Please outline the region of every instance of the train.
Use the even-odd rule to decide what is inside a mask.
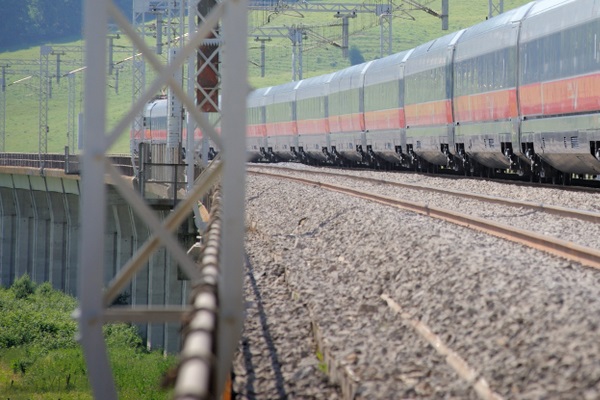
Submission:
[[[247,97],[247,152],[250,161],[299,161],[310,164],[361,165],[376,167],[398,167],[421,170],[446,170],[493,174],[500,171],[568,183],[573,176],[600,176],[600,2],[593,0],[543,0],[532,2],[499,15],[466,29],[451,33],[409,50],[316,77],[253,90]]]

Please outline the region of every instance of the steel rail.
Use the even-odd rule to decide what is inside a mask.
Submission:
[[[500,223],[432,206],[425,204],[378,195],[347,187],[325,183],[308,179],[264,172],[248,171],[253,174],[288,180],[315,186],[332,191],[390,206],[411,211],[473,229],[555,255],[593,268],[600,269],[600,251],[563,240],[554,238]]]
[[[571,209],[564,207],[499,197],[473,193],[466,193],[448,189],[443,189],[429,186],[388,181],[380,179],[350,175],[336,172],[322,171],[306,171],[283,167],[277,167],[273,169],[289,172],[317,174],[335,177],[339,177],[377,184],[383,184],[403,188],[415,190],[419,190],[469,199],[507,206],[520,207],[563,217],[573,218],[594,223],[600,223],[600,213],[591,211]],[[271,168],[269,167],[259,166],[258,168]],[[254,172],[253,168],[248,172]]]
[[[459,376],[464,381],[470,385],[476,393],[479,398],[483,400],[501,400],[502,396],[492,390],[487,382],[481,373],[468,364],[466,360],[453,350],[443,341],[441,337],[433,332],[431,328],[422,321],[414,318],[411,314],[402,309],[400,305],[387,294],[381,294],[380,297],[402,320],[407,325],[412,327],[414,331],[434,349]]]

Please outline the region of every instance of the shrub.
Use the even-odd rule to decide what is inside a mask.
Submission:
[[[44,296],[50,295],[53,291],[54,290],[50,282],[45,282],[43,283],[37,287],[36,291],[35,289],[36,294]]]
[[[34,293],[36,285],[30,278],[28,274],[25,274],[13,282],[13,286],[12,284],[11,289],[17,299],[23,299],[28,297]]]
[[[143,345],[142,340],[134,326],[125,324],[111,324],[103,326],[103,332],[108,346],[122,346],[134,349],[142,349]]]

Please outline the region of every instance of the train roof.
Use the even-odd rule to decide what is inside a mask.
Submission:
[[[524,21],[521,36],[522,41],[526,42],[580,25],[591,20],[599,18],[599,8],[595,0],[547,0],[536,2],[533,6]]]
[[[537,1],[534,5],[529,13],[529,16],[535,16],[539,14],[547,12],[555,8],[564,6],[570,3],[583,3],[579,0],[545,0],[543,1]]]
[[[362,83],[362,77],[370,65],[373,61],[359,64],[348,67],[339,71],[335,72],[330,82],[329,89],[329,93],[358,88]]]
[[[478,36],[494,30],[512,26],[513,23],[520,22],[525,16],[529,10],[536,2],[531,2],[522,6],[505,12],[485,21],[468,28],[458,41],[461,42],[466,41],[475,36]]]
[[[412,50],[406,50],[401,52],[397,53],[378,59],[374,60],[368,69],[368,73],[381,68],[386,68],[393,65],[400,65],[404,61],[406,57]]]
[[[251,108],[257,107],[264,106],[265,102],[265,99],[272,88],[273,87],[265,87],[263,88],[255,89],[248,94],[247,101],[247,106]]]
[[[336,73],[330,73],[328,74],[322,75],[305,79],[299,82],[296,88],[296,92],[297,100],[302,100],[309,97],[318,96],[323,96],[327,94],[327,84],[333,77]]]
[[[269,103],[276,103],[289,102],[294,100],[295,94],[295,88],[299,83],[296,81],[292,81],[284,84],[272,87],[270,91],[266,95],[274,100]]]
[[[276,94],[284,92],[293,92],[298,83],[298,81],[292,81],[280,85],[274,86],[272,87],[270,93],[268,94]]]
[[[367,62],[351,66],[338,71],[334,73],[333,81],[334,80],[350,77],[356,75],[360,75],[367,68],[368,64],[372,62],[372,61],[368,62]]]
[[[466,59],[469,59],[500,50],[517,46],[518,36],[518,30],[513,28],[524,19],[528,12],[535,3],[531,2],[523,6],[506,12],[486,21],[473,26],[467,29],[457,42],[455,56],[455,61],[459,62]]]
[[[400,73],[400,66],[405,62],[407,57],[411,54],[412,50],[407,50],[380,59],[374,60],[369,66],[365,74],[365,85],[369,85],[378,84],[401,78]]]
[[[445,51],[458,34],[463,31],[456,32],[451,33],[423,44],[416,47],[413,52],[409,58],[409,60],[425,56],[429,53],[442,50]]]
[[[406,76],[441,67],[445,65],[448,51],[448,47],[453,45],[458,40],[465,30],[454,32],[416,47],[407,60],[405,72],[405,77]]]

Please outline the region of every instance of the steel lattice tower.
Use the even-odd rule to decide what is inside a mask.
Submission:
[[[189,36],[181,51],[167,64],[163,63],[111,0],[84,0],[84,31],[86,50],[84,150],[81,156],[81,204],[80,208],[81,234],[79,265],[79,308],[76,313],[79,323],[79,333],[93,393],[96,398],[116,399],[117,395],[102,331],[103,323],[115,321],[156,322],[179,321],[189,308],[162,307],[157,305],[116,310],[107,308],[158,247],[163,246],[171,253],[193,284],[200,284],[203,276],[172,233],[191,210],[194,203],[210,189],[215,181],[220,181],[222,202],[218,286],[218,303],[215,364],[208,373],[211,381],[210,387],[221,390],[230,371],[232,358],[241,334],[243,311],[243,262],[245,167],[245,140],[247,73],[247,0],[224,0],[217,3],[204,20]],[[120,174],[107,157],[106,153],[127,127],[132,126],[149,100],[166,84],[186,107],[188,115],[219,148],[220,161],[214,163],[199,176],[185,197],[162,223],[140,195]],[[153,65],[157,76],[148,87],[136,82],[138,96],[125,116],[109,131],[106,126],[107,28],[109,19],[113,20],[132,41],[141,55],[135,59]],[[220,20],[223,34],[222,88],[220,105],[222,110],[221,130],[219,136],[195,105],[196,100],[173,77],[175,71],[196,57],[197,49]],[[117,189],[154,234],[119,271],[105,289],[104,251],[107,204],[104,175],[108,173]],[[198,382],[199,374],[192,376]]]

